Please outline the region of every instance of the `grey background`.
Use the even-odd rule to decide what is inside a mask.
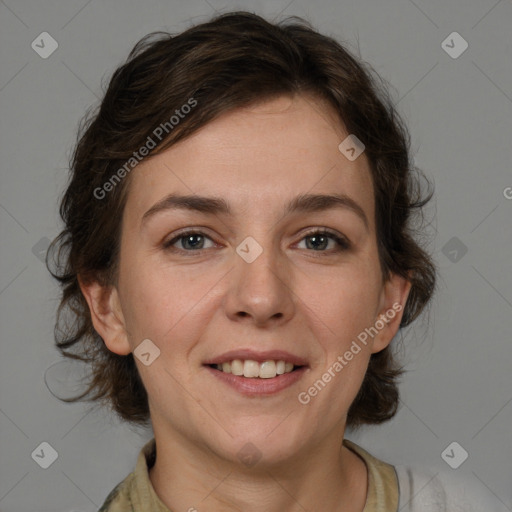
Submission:
[[[87,404],[61,404],[45,384],[45,371],[60,393],[69,392],[73,368],[63,366],[53,345],[53,323],[60,292],[38,257],[60,229],[57,204],[67,180],[67,160],[74,143],[77,124],[87,108],[102,97],[101,87],[140,37],[157,29],[178,32],[221,11],[244,8],[269,17],[296,14],[310,20],[321,32],[334,36],[367,61],[395,87],[394,97],[411,130],[415,162],[436,184],[436,198],[430,210],[432,239],[429,248],[440,268],[439,291],[430,314],[405,331],[403,358],[410,372],[403,379],[401,407],[393,422],[347,435],[376,456],[394,464],[405,464],[464,473],[478,491],[493,497],[499,510],[512,510],[512,382],[511,377],[512,249],[512,172],[512,2],[508,0],[455,0],[325,1],[289,0],[238,2],[215,0],[129,0],[47,0],[0,0],[1,191],[0,196],[1,251],[0,302],[1,339],[0,376],[0,511],[5,512],[90,512],[98,509],[110,490],[133,469],[139,449],[153,434],[124,427],[106,410],[92,410]],[[30,46],[41,32],[48,31],[60,46],[48,59],[42,59]],[[440,455],[455,440],[470,454],[462,466],[453,471]],[[460,57],[452,59],[440,44],[455,30],[470,44]],[[58,452],[58,459],[47,469],[40,468],[30,455],[44,441]],[[458,261],[450,251],[456,246]]]

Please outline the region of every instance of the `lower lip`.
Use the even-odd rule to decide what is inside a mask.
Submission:
[[[266,379],[260,378],[248,378],[227,373],[215,369],[209,366],[205,367],[211,372],[213,376],[225,383],[244,395],[251,396],[262,396],[274,394],[292,385],[302,378],[307,369],[305,366],[299,368],[291,372],[276,376],[276,377]]]

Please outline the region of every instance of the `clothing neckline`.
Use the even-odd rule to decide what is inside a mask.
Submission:
[[[398,511],[399,495],[398,478],[394,466],[376,458],[357,444],[347,439],[343,439],[343,444],[361,458],[365,464],[367,469],[368,487],[366,501],[363,512],[394,512]]]

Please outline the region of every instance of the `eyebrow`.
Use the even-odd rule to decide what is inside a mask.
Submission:
[[[198,212],[213,215],[221,214],[228,215],[233,215],[232,209],[224,199],[217,197],[210,197],[195,195],[180,195],[175,193],[171,193],[158,202],[145,212],[142,218],[141,225],[145,223],[156,214],[164,211],[180,209]],[[287,215],[294,213],[311,213],[324,211],[335,208],[340,208],[347,209],[355,213],[363,222],[367,231],[369,231],[369,224],[368,219],[362,207],[350,197],[344,194],[301,194],[291,200],[284,208],[284,214]]]

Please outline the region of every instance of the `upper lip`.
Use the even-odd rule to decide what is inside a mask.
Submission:
[[[249,349],[238,349],[236,350],[229,351],[205,361],[203,364],[207,365],[216,364],[221,364],[225,362],[230,362],[236,359],[241,360],[253,360],[260,363],[271,360],[277,361],[281,360],[292,363],[296,366],[306,366],[307,362],[305,359],[282,350],[275,350],[259,352]]]

